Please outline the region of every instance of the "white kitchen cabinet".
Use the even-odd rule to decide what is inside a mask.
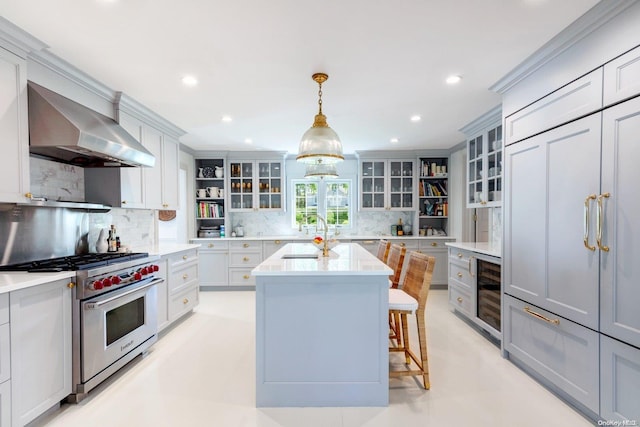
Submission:
[[[412,210],[416,209],[415,182],[415,160],[390,159],[392,160],[363,158],[359,163],[359,177],[360,181],[359,200],[360,209],[366,211],[396,210],[401,211]]]
[[[284,172],[284,161],[276,159],[267,159],[263,160],[229,160],[228,187],[230,203],[228,209],[232,211],[256,211],[260,210],[279,211],[283,210],[285,205],[284,192],[285,187]]]
[[[150,168],[143,168],[145,203],[147,209],[174,210],[178,209],[178,192],[179,146],[176,140],[156,129],[148,125],[144,125],[143,130],[143,145],[155,156],[156,160],[154,167]]]
[[[501,111],[499,107],[490,111],[470,124],[461,129],[467,136],[467,208],[473,208],[494,207],[502,205],[503,147],[503,130],[501,122]]]
[[[640,317],[637,312],[640,301],[640,275],[634,267],[638,259],[637,252],[633,251],[640,243],[640,227],[635,219],[640,218],[640,200],[638,196],[638,182],[640,182],[640,169],[638,165],[640,158],[640,98],[635,98],[603,111],[601,190],[596,187],[591,191],[598,194],[598,200],[593,202],[593,210],[597,209],[597,201],[603,204],[601,248],[597,251],[600,256],[600,328],[602,332],[640,348]],[[592,245],[597,245],[596,236],[591,238]],[[594,277],[597,281],[597,270]]]
[[[305,240],[287,240],[275,239],[273,240],[264,240],[262,243],[262,247],[263,259],[266,259],[272,255],[277,251],[285,245],[289,243],[303,242]],[[311,238],[309,236],[309,241]]]
[[[225,187],[226,177],[225,159],[219,157],[195,158],[196,177],[195,180],[195,188],[196,192],[195,199],[196,204],[195,214],[197,227],[198,231],[210,227],[216,227],[219,231],[221,226],[226,225],[225,220],[228,209],[228,205],[227,201],[230,197]],[[230,236],[231,232],[230,230],[225,234]]]
[[[26,60],[11,53],[0,47],[0,108],[0,141],[2,141],[2,155],[0,159],[0,202],[25,202],[29,200],[30,181],[29,176],[29,131],[28,126],[27,87]]]
[[[419,212],[418,223],[413,232],[417,234],[419,229],[425,229],[425,234],[427,229],[441,230],[447,233],[448,229],[449,198],[448,189],[448,157],[420,157],[420,164],[418,184],[418,210]]]
[[[10,356],[11,348],[9,314],[9,293],[0,294],[0,426],[11,426],[11,383],[10,379],[11,371]]]
[[[6,427],[11,426],[11,381],[6,381],[0,384],[0,427]]]
[[[244,240],[229,242],[229,286],[255,286],[255,277],[251,275],[251,270],[263,261],[262,251],[262,241]]]
[[[505,156],[508,188],[505,209],[505,252],[504,292],[595,330],[598,330],[599,273],[598,263],[600,252],[594,248],[596,235],[595,197],[600,193],[600,158],[601,114],[597,113],[507,147]],[[585,230],[589,230],[588,242],[584,241]]]
[[[12,292],[10,298],[11,348],[12,426],[20,426],[25,425],[55,405],[72,392],[72,376],[71,311],[73,283],[65,279]]]
[[[229,242],[225,240],[213,239],[192,241],[192,243],[200,243],[198,273],[201,287],[213,287],[228,286],[228,270],[229,248]]]
[[[603,90],[603,100],[604,106],[608,106],[636,95],[640,94],[640,46],[639,46],[604,65]]]
[[[456,239],[419,239],[419,251],[435,258],[435,264],[432,276],[431,285],[447,285],[448,281],[448,251],[445,245],[446,242],[452,242]]]
[[[601,407],[600,414],[603,419],[620,421],[629,420],[640,421],[640,405],[638,405],[638,397],[640,393],[640,349],[631,346],[601,334],[600,339],[600,370],[601,378],[600,385]]]
[[[198,269],[199,255],[197,249],[191,249],[172,254],[166,257],[168,268],[167,276],[168,276],[167,286],[168,300],[168,314],[169,322],[173,322],[193,309],[199,302],[199,280]]]
[[[164,281],[157,285],[157,317],[158,331],[161,331],[169,325],[168,302],[168,259],[165,256],[156,263],[159,267],[159,271],[155,273],[156,276],[164,279]]]

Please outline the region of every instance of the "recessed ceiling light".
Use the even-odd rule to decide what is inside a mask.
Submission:
[[[233,120],[231,116],[227,115],[223,115],[221,120],[226,123],[229,123],[233,121],[231,120]]]
[[[419,115],[415,115],[411,116],[410,120],[413,122],[419,122],[421,120],[421,116]]]
[[[399,142],[399,139],[397,138],[392,138],[391,137],[390,142],[394,144]]]
[[[186,86],[192,87],[197,85],[198,83],[198,81],[196,77],[191,75],[185,75],[182,79],[182,83]]]
[[[248,138],[247,138],[243,141],[247,144],[251,144],[253,143],[252,139]]]
[[[459,83],[462,79],[463,78],[459,75],[452,75],[446,78],[446,83],[449,84],[454,84]]]

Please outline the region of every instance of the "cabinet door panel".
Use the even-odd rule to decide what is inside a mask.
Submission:
[[[640,350],[632,347],[601,334],[601,364],[600,368],[601,376],[601,407],[600,416],[607,420],[640,420],[640,405],[638,405],[638,397],[640,393]]]
[[[165,135],[162,144],[162,209],[178,209],[179,199],[178,190],[179,192],[179,143],[175,140]]]
[[[640,232],[637,220],[640,216],[640,203],[638,188],[640,180],[640,169],[638,165],[640,158],[640,97],[606,110],[603,114],[602,193],[610,193],[610,197],[603,199],[604,207],[603,223],[604,227],[603,244],[609,246],[609,251],[601,251],[601,331],[634,345],[640,347],[640,317],[637,312],[640,301],[640,274],[637,270],[639,256]]]
[[[162,202],[162,149],[162,141],[163,137],[162,133],[155,129],[145,125],[144,127],[143,144],[156,158],[156,162],[153,168],[143,168],[145,192],[146,206],[149,209],[163,209]]]
[[[120,168],[121,192],[121,206],[124,208],[145,208],[143,180],[142,175],[144,168],[138,167],[126,167]],[[135,118],[130,116],[123,112],[119,112],[119,124],[140,143],[142,140],[142,122]]]
[[[224,251],[214,251],[200,250],[199,255],[198,275],[201,286],[228,286],[228,252]]]
[[[603,91],[604,105],[606,106],[633,96],[640,93],[640,47],[638,47],[608,63],[604,67],[604,76]]]
[[[522,142],[507,150],[510,192],[507,217],[510,221],[510,232],[505,243],[507,266],[505,278],[507,292],[596,330],[598,326],[598,297],[599,279],[598,252],[587,249],[583,244],[585,211],[584,206],[586,197],[599,192],[600,141],[600,114],[598,113]],[[590,208],[590,221],[591,243],[595,242],[595,205],[592,201]]]

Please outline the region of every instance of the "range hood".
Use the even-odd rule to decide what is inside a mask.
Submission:
[[[154,167],[155,157],[132,136],[118,124],[114,120],[32,82],[28,82],[29,127],[30,135],[30,152],[48,158],[83,167],[122,167],[129,166],[134,167],[143,166]]]

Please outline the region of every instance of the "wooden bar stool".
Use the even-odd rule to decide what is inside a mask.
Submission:
[[[390,377],[422,375],[425,389],[430,389],[427,349],[425,319],[425,308],[435,262],[435,258],[418,252],[410,252],[409,261],[401,289],[389,288],[389,314],[394,317],[399,315],[402,332],[402,339],[397,341],[398,346],[389,348],[389,352],[404,352],[408,370],[390,371]],[[408,330],[407,315],[413,313],[416,317],[420,352],[420,359],[411,350]],[[412,361],[417,365],[418,369],[410,369]]]
[[[398,287],[406,252],[406,248],[396,244],[392,244],[389,249],[389,253],[386,264],[395,272],[389,276],[389,287],[397,289]],[[400,345],[401,339],[401,331],[399,327],[400,321],[400,316],[392,316],[390,312],[389,317],[389,324],[390,330],[389,339],[396,341],[396,344]]]
[[[377,253],[377,258],[381,260],[382,262],[386,263],[388,257],[391,244],[390,242],[384,239],[381,239],[378,244]]]

